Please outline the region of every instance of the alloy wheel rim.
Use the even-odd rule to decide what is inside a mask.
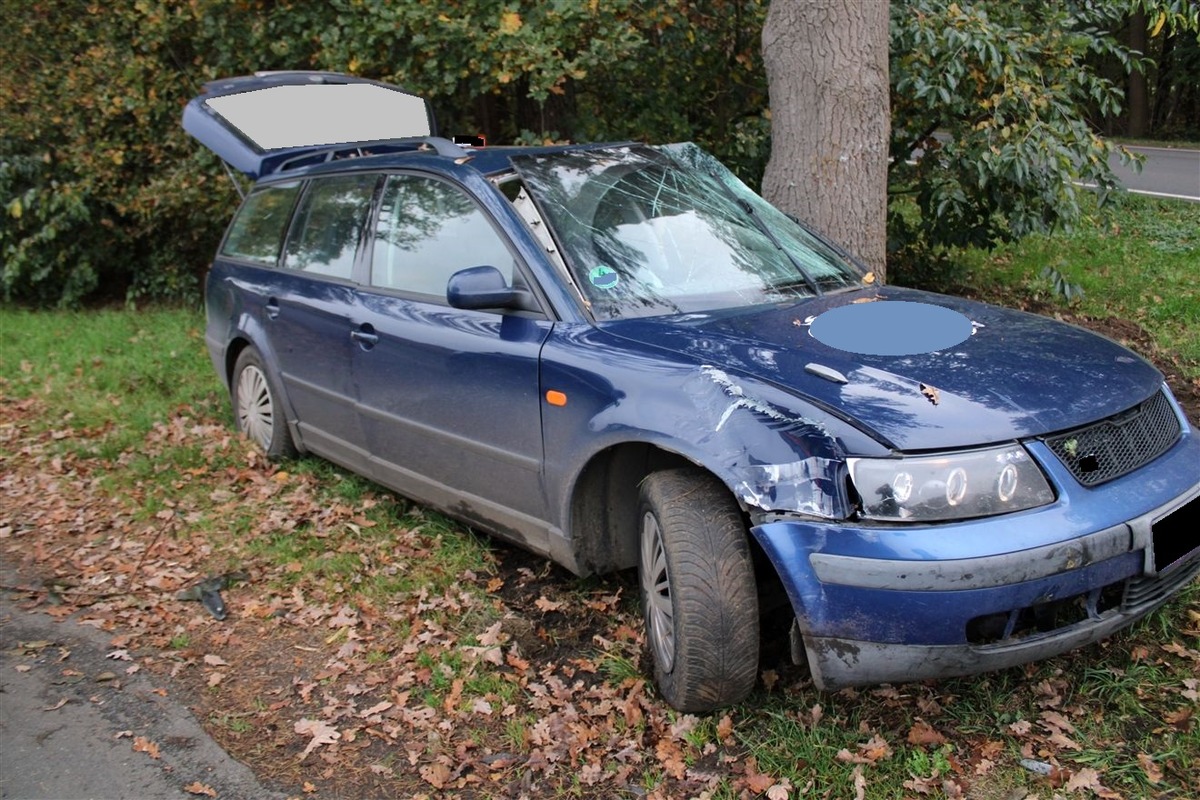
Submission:
[[[265,375],[258,367],[251,365],[244,368],[239,376],[237,391],[237,412],[239,428],[265,451],[269,449],[272,438],[274,412],[272,399]]]
[[[646,611],[647,635],[653,654],[664,673],[670,673],[673,668],[675,653],[674,609],[671,594],[667,561],[660,527],[653,513],[646,513],[643,518],[642,533],[642,587]]]

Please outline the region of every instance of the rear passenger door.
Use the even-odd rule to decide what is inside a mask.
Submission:
[[[304,446],[330,459],[361,472],[369,469],[362,428],[354,411],[356,396],[353,374],[353,345],[350,311],[355,302],[354,273],[364,239],[376,186],[381,177],[377,174],[351,174],[310,179],[294,214],[275,291],[266,301],[267,325],[280,367],[280,378],[298,420]]]
[[[386,178],[370,251],[370,285],[361,289],[356,331],[363,338],[355,345],[355,371],[363,424],[374,455],[376,480],[468,519],[481,520],[544,553],[546,504],[541,484],[542,449],[539,386],[539,355],[552,323],[540,315],[454,309],[446,303],[446,282],[455,271],[484,264],[498,268],[510,282],[523,280],[518,262],[500,227],[470,195],[448,180],[417,174],[392,174]]]

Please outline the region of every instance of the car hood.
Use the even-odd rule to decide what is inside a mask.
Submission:
[[[603,324],[606,331],[637,343],[666,349],[739,378],[765,381],[829,410],[893,448],[908,452],[973,446],[1037,436],[1068,429],[1118,413],[1149,397],[1162,384],[1162,375],[1141,357],[1100,335],[1048,318],[952,297],[898,288],[887,287],[817,297],[797,304],[712,313],[629,320]],[[933,305],[938,316],[948,309],[966,317],[964,339],[935,351],[901,355],[865,354],[824,344],[813,332],[825,312],[867,302]],[[872,349],[887,351],[888,330],[874,331],[886,346]],[[913,331],[891,331],[900,340]]]

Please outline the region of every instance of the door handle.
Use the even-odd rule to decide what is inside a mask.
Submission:
[[[280,308],[278,301],[274,298],[269,298],[266,303],[265,310],[268,318],[274,320],[279,316]]]
[[[351,331],[351,338],[360,344],[364,349],[369,349],[379,342],[379,336],[375,334],[372,327],[365,324],[362,328]]]

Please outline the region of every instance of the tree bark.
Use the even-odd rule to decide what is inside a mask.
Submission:
[[[1129,124],[1127,130],[1129,137],[1143,137],[1148,133],[1149,113],[1147,79],[1144,73],[1135,69],[1130,71],[1128,78],[1126,99],[1127,99]],[[1140,57],[1146,56],[1147,40],[1147,24],[1144,11],[1139,10],[1130,14],[1128,22],[1129,30],[1129,47]]]
[[[850,251],[883,278],[886,260],[886,229],[888,142],[890,126],[888,60],[889,9],[886,0],[772,0],[764,28],[762,43],[769,88],[772,120],[772,152],[763,180],[763,196],[783,210],[804,220]]]

